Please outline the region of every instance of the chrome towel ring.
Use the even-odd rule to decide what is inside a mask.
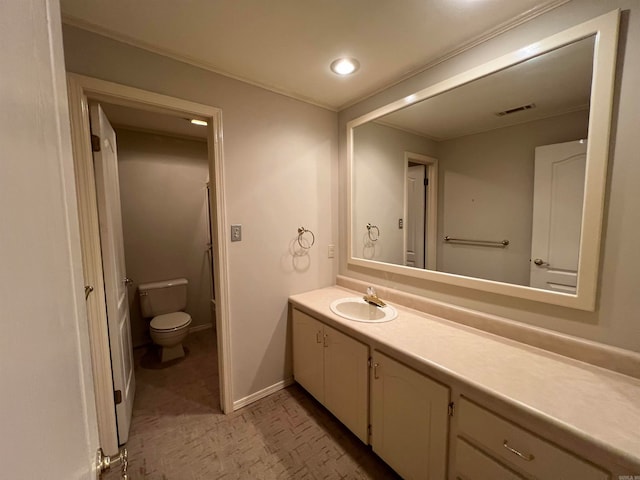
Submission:
[[[313,232],[309,230],[304,227],[298,227],[298,236],[297,241],[301,248],[306,249],[310,249],[314,245],[315,241],[315,236]],[[311,241],[309,242],[304,241],[304,235],[308,233],[311,237]]]
[[[376,242],[379,239],[380,233],[378,226],[368,223],[366,227],[367,229],[367,233],[369,238],[372,242]]]

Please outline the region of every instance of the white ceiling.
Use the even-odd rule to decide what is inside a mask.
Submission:
[[[380,118],[377,122],[438,140],[450,139],[581,110],[589,110],[595,38],[589,37],[464,85]],[[495,113],[534,103],[535,108],[502,116]]]
[[[473,43],[567,0],[211,0],[61,0],[63,20],[68,23],[282,93],[336,110],[340,109],[402,79],[460,48]],[[339,77],[330,72],[329,63],[340,56],[352,56],[360,61],[361,69],[351,77]]]
[[[150,133],[168,134],[174,136],[184,137],[202,140],[207,140],[207,127],[191,124],[189,119],[172,115],[133,108],[103,102],[99,102],[113,127],[126,128],[146,131]]]

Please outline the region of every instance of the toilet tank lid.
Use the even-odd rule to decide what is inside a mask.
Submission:
[[[188,280],[184,278],[175,279],[162,281],[139,284],[138,289],[140,291],[144,291],[153,289],[164,288],[173,287],[171,286],[188,285]]]

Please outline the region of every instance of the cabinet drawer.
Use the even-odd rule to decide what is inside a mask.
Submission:
[[[462,439],[456,438],[456,478],[467,480],[523,480],[523,477],[514,473]]]
[[[567,480],[579,479],[584,480],[602,480],[610,478],[607,473],[512,423],[467,400],[462,397],[458,411],[458,420],[459,434],[473,441],[488,452],[500,459],[504,460],[521,471],[540,479]]]

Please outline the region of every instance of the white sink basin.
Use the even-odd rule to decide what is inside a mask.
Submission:
[[[330,306],[332,312],[344,318],[355,321],[371,323],[377,323],[391,321],[397,317],[397,310],[391,306],[379,307],[370,304],[359,297],[349,297],[334,301]]]

